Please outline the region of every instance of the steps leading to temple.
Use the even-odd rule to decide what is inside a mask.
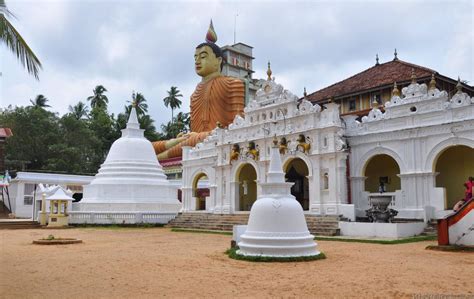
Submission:
[[[234,225],[247,225],[249,214],[225,214],[221,215],[217,214],[197,213],[181,213],[176,218],[169,222],[168,227],[177,228],[223,231],[232,231]],[[328,216],[306,215],[305,214],[308,227],[311,234],[318,236],[332,236],[339,235],[339,230],[338,226],[339,216]]]
[[[0,230],[3,229],[36,229],[41,228],[41,226],[38,222],[30,220],[16,219],[4,219],[0,220]]]
[[[438,231],[437,230],[437,221],[438,220],[434,219],[427,223],[427,225],[421,235],[430,236],[437,236]]]

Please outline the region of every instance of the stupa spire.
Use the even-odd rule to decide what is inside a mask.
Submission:
[[[209,43],[216,43],[217,39],[217,35],[214,29],[212,20],[211,18],[209,28],[207,32],[205,40]]]
[[[280,157],[279,149],[278,140],[275,135],[273,141],[273,145],[271,149],[270,163],[269,168],[267,179],[267,183],[285,183],[285,175],[283,171],[281,158]]]
[[[271,77],[272,73],[270,61],[268,61],[267,76],[268,76],[267,80],[270,81],[273,79]]]
[[[135,105],[132,102],[132,108],[131,106],[130,115],[127,124],[127,129],[140,129],[140,125],[139,124]]]

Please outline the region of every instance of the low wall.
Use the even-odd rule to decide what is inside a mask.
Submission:
[[[166,224],[177,216],[177,213],[153,212],[90,212],[74,211],[69,213],[69,223],[72,224],[138,224],[143,223]]]
[[[353,222],[343,222],[339,222],[340,234],[343,236],[366,237],[388,238],[392,238],[392,239],[408,237],[418,235],[422,233],[426,225],[422,222],[402,223],[375,223]]]

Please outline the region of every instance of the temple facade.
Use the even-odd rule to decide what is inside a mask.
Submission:
[[[216,128],[204,141],[193,148],[189,147],[183,148],[183,176],[182,191],[184,212],[201,210],[212,213],[224,214],[250,211],[251,206],[262,192],[260,184],[265,183],[269,164],[271,142],[274,137],[278,138],[286,180],[294,183],[291,191],[306,212],[319,214],[343,215],[350,219],[355,219],[354,206],[348,202],[346,171],[347,152],[338,105],[332,103],[325,106],[314,105],[306,100],[299,102],[297,97],[274,81],[270,78],[261,82],[261,88],[257,91],[255,99],[248,104],[243,117],[238,115],[228,128]],[[202,181],[208,181],[208,188],[198,188]]]
[[[392,197],[392,207],[398,211],[398,218],[421,219],[429,219],[438,218],[449,212],[458,200],[464,198],[463,184],[469,176],[474,176],[474,99],[464,92],[460,81],[457,85],[457,92],[450,98],[448,92],[437,90],[436,85],[434,74],[428,86],[417,82],[413,77],[411,84],[402,89],[401,96],[396,86],[393,91],[391,99],[384,104],[384,113],[378,105],[374,105],[369,114],[358,121],[355,115],[344,116],[345,131],[350,147],[350,170],[351,192],[357,216],[365,216],[365,210],[369,208],[370,196],[382,192],[387,196]],[[383,190],[379,190],[382,184]]]
[[[392,83],[391,97],[384,103],[374,101],[368,115],[361,117],[356,114],[340,115],[340,105],[332,101],[323,105],[313,104],[307,98],[299,99],[272,79],[263,80],[254,100],[248,104],[243,117],[237,116],[228,128],[216,128],[205,140],[194,147],[183,148],[183,170],[182,195],[184,212],[197,211],[220,214],[245,213],[261,193],[261,184],[266,182],[271,140],[278,137],[286,180],[294,183],[291,191],[306,213],[320,215],[339,215],[352,220],[365,216],[372,196],[383,194],[391,198],[390,207],[398,211],[397,219],[427,220],[441,217],[450,212],[454,204],[463,197],[463,184],[469,176],[474,176],[474,98],[463,91],[464,85],[459,81],[452,95],[437,88],[436,76],[432,75],[429,85],[417,82],[416,74],[412,72],[410,84],[399,91],[396,83]]]

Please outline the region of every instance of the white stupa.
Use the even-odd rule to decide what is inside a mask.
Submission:
[[[320,254],[313,236],[309,233],[302,207],[291,193],[290,189],[293,183],[289,183],[285,182],[285,174],[283,173],[281,160],[278,145],[278,141],[274,139],[274,145],[271,151],[271,156],[269,170],[267,177],[267,183],[261,183],[262,194],[252,206],[246,231],[241,237],[241,242],[237,243],[240,249],[236,252],[241,255],[250,256],[291,257],[315,256]]]
[[[139,217],[131,217],[130,214],[171,213],[177,213],[181,208],[181,204],[177,199],[177,187],[171,186],[158,161],[151,143],[143,135],[144,130],[140,129],[135,107],[132,107],[126,128],[122,130],[122,137],[113,143],[107,157],[92,182],[84,187],[84,196],[80,203],[75,205],[75,211],[90,212],[107,212],[107,219],[102,223],[124,223],[123,215],[125,211],[129,216],[125,219],[127,223],[141,222]],[[92,223],[101,223],[100,219],[95,219]],[[117,217],[116,222],[111,217]],[[116,216],[111,212],[117,212]]]

